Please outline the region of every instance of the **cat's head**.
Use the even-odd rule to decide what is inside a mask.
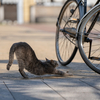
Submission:
[[[49,63],[54,67],[58,67],[58,65],[57,61],[53,60],[48,60],[46,57],[46,62]]]

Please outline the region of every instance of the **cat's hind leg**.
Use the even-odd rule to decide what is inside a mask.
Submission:
[[[27,76],[25,72],[24,73],[25,64],[23,60],[18,60],[19,67],[19,71],[22,76],[24,77],[22,78],[28,78],[28,74]]]
[[[23,71],[24,70],[19,68],[19,70],[20,74],[24,77],[22,78],[28,78],[28,74],[27,76],[26,73]]]

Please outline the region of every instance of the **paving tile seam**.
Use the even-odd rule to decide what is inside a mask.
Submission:
[[[54,89],[48,84],[45,82],[44,83],[44,79],[40,74],[40,78],[43,83],[51,89],[61,97],[62,99],[67,100],[66,98],[65,98],[58,92]]]
[[[79,79],[80,81],[93,88],[99,91],[100,93],[100,89],[96,88],[97,87],[93,86],[90,84],[86,82],[81,79]]]
[[[54,89],[48,84],[45,82],[44,83],[44,79],[41,79],[42,82],[50,88],[60,96],[63,100],[68,100],[65,98],[58,92]]]
[[[4,81],[3,82],[3,83],[9,92],[13,98],[15,100],[16,100],[12,93]]]

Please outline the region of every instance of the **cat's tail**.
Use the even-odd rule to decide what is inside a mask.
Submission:
[[[9,70],[13,62],[14,58],[14,53],[16,48],[16,44],[13,44],[10,49],[9,56],[9,60],[7,66],[7,70]]]

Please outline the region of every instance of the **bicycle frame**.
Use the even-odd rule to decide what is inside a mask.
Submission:
[[[86,33],[84,30],[84,40],[83,42],[87,42],[90,43],[89,50],[88,60],[89,59],[95,59],[96,61],[96,57],[91,57],[91,51],[92,43],[92,39],[89,39],[88,36],[93,28],[97,20],[100,13],[100,12],[97,12],[96,15],[93,20],[88,30],[87,31]],[[87,12],[82,18],[78,25],[77,30],[78,35],[77,36],[77,42],[79,37],[80,39],[81,34],[83,34],[83,33],[81,33],[79,32],[81,24],[84,23],[84,20],[87,15],[88,17],[89,12],[90,14],[92,10],[100,8],[100,3],[99,2],[100,0],[98,0],[95,5],[92,9],[89,9],[91,10]]]
[[[77,0],[78,4],[71,16],[70,15],[69,20],[73,15],[77,8],[77,7],[81,8],[78,10],[82,10],[80,12],[80,16],[79,23],[81,23],[83,18],[87,12],[87,0],[84,0],[84,3],[83,0]],[[93,23],[91,25],[89,31],[88,29],[88,33],[89,33],[95,24],[95,22],[96,22],[99,15],[98,13],[97,15],[94,19]],[[59,18],[59,16],[56,24],[57,28],[58,26],[60,30]],[[100,0],[96,0],[98,1],[94,4],[97,5],[100,1]],[[59,31],[65,32],[66,32],[66,31],[62,29],[62,30]],[[79,35],[73,36],[78,39],[77,36]],[[66,22],[65,27],[66,25],[66,24],[69,22]],[[69,34],[71,35],[70,32]],[[76,29],[78,30],[78,28]],[[78,31],[76,32],[78,33]],[[78,26],[79,26],[79,25],[78,24]],[[68,32],[67,31],[67,33],[68,33]],[[73,35],[73,34],[72,33],[72,35]]]
[[[87,4],[87,0],[83,0],[85,1],[84,6],[84,14],[79,23],[77,29],[77,33],[79,29],[79,27],[80,25],[85,17],[86,17],[91,10],[95,8],[95,7],[100,1],[100,0],[97,0],[97,1],[92,9],[91,8],[89,12],[88,10],[88,13],[86,13]],[[95,17],[91,25],[90,26],[89,31],[88,29],[88,33],[91,31],[97,20],[98,15],[99,17],[99,12],[96,17],[95,15]]]
[[[84,16],[87,13],[87,0],[84,0],[84,2],[81,0],[81,2],[83,2],[83,6],[84,6]],[[94,6],[97,5],[100,2],[100,0],[97,0],[97,2],[94,4]],[[79,0],[80,1],[80,0]]]
[[[80,20],[84,15],[84,10],[83,1],[81,0],[77,0],[78,4],[79,5],[75,8],[79,7],[81,11],[80,16]],[[60,30],[59,20],[60,14],[59,15],[57,21],[56,26],[59,27]],[[75,10],[72,15],[70,17],[74,14]],[[66,3],[65,2],[65,4],[66,4]],[[62,9],[63,9],[63,8],[62,7]],[[66,24],[67,24],[67,23],[66,22]]]

